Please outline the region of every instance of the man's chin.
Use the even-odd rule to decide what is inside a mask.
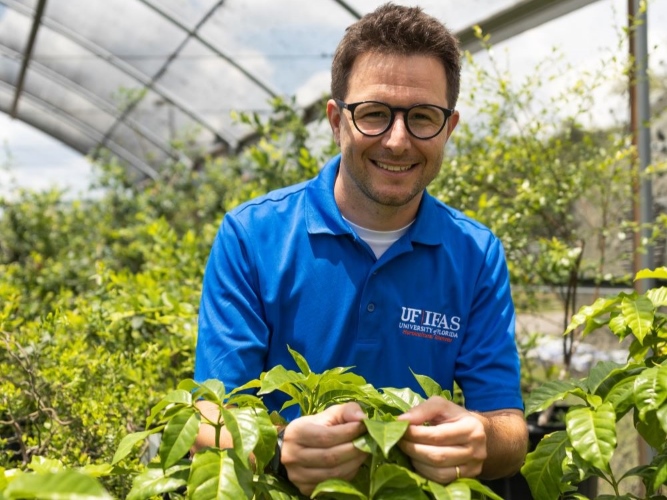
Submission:
[[[392,192],[375,192],[371,197],[377,204],[388,207],[398,208],[408,204],[420,193]]]

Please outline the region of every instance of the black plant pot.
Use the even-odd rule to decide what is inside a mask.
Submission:
[[[505,500],[534,500],[526,480],[520,472],[513,476],[501,479],[483,481],[484,484]],[[564,418],[567,408],[563,407],[556,407],[545,425],[538,425],[539,413],[530,415],[527,419],[529,434],[529,452],[534,450],[538,443],[547,435],[559,430],[565,430]],[[578,485],[578,492],[583,495],[589,498],[593,498],[597,496],[597,478],[591,477]]]

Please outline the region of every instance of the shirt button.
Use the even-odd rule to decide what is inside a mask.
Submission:
[[[369,312],[373,312],[375,309],[375,304],[373,303],[369,303],[367,306],[367,311]]]

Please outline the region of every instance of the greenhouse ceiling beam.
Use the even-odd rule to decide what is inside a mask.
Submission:
[[[46,17],[40,23],[45,27],[62,36],[73,43],[78,45],[100,59],[105,61],[123,73],[144,86],[150,81],[147,75],[142,73],[132,66],[108,51],[61,24]],[[214,135],[216,141],[231,149],[231,145],[234,140],[229,140],[221,135],[220,131],[207,121],[203,116],[184,104],[172,93],[157,83],[152,89],[155,93],[174,106]],[[20,14],[28,17],[32,15],[32,11],[16,0],[1,0],[0,2]]]
[[[32,59],[31,66],[31,72],[38,74],[51,81],[55,82],[74,94],[89,102],[96,108],[103,112],[115,117],[120,116],[118,109],[102,99],[95,94],[66,78],[62,75]],[[190,164],[192,160],[176,152],[170,147],[160,138],[155,135],[152,131],[134,119],[128,118],[126,121],[129,127],[143,138],[147,140],[163,152],[175,160]],[[20,60],[22,55],[10,48],[0,44],[0,53],[11,59]],[[82,155],[88,152],[81,151]],[[98,132],[102,135],[102,130]]]
[[[599,0],[524,0],[490,16],[483,20],[458,32],[457,37],[459,38],[462,50],[466,50],[472,53],[482,50],[484,48],[475,35],[475,27],[479,26],[484,34],[491,34],[491,43],[496,44],[557,18],[572,12]]]
[[[188,32],[188,35],[169,56],[144,87],[143,91],[153,90],[157,82],[165,73],[173,61],[182,50],[193,35],[193,32]],[[104,146],[120,124],[125,122],[127,118],[143,99],[147,92],[140,92],[137,99],[132,100],[130,104],[124,108],[121,114],[117,116],[113,124],[107,130],[104,135],[100,145]],[[219,2],[210,9],[202,18],[195,27],[195,31],[199,29],[203,24],[225,0],[219,0]],[[142,1],[146,6],[146,3]]]
[[[83,122],[74,116],[59,108],[39,97],[24,91],[22,94],[23,98],[47,113],[56,114],[59,120],[68,123],[94,142],[98,143],[101,137],[101,133],[93,131],[87,123]],[[159,173],[152,167],[132,153],[117,143],[114,142],[107,146],[112,153],[132,167],[146,176],[155,179],[159,178]],[[52,130],[49,130],[42,126],[36,121],[30,119],[27,113],[23,115],[19,114],[17,118],[24,122],[29,124],[51,136],[55,137]],[[62,137],[57,138],[70,146],[75,150],[80,151],[80,146],[67,141]],[[0,88],[6,88],[12,91],[15,87],[0,80]]]
[[[155,6],[150,2],[146,0],[138,0],[142,3],[154,11],[159,15],[188,34],[187,39],[194,38],[218,56],[223,59],[239,71],[272,98],[277,97],[278,93],[267,84],[237,63],[236,61],[203,38],[197,33],[199,29],[220,6],[226,0],[221,0],[208,11],[192,31],[174,17]],[[169,62],[175,58],[175,54],[183,48],[180,46],[168,60]]]
[[[198,22],[191,31],[184,25],[161,10],[144,0],[140,0],[140,2],[158,14],[184,31],[187,35],[173,52],[169,56],[158,70],[144,87],[144,90],[154,90],[154,87],[167,70],[171,64],[192,38],[196,39],[220,57],[224,59],[250,79],[273,97],[277,96],[273,91],[242,68],[229,58],[199,36],[197,32],[208,20],[219,7],[223,4],[225,0],[220,0],[212,7],[208,11]],[[137,99],[133,100],[123,111],[121,115],[110,127],[104,135],[102,143],[103,146],[119,125],[136,107],[141,101],[146,93],[142,92]],[[228,141],[224,141],[225,146],[229,148],[232,146]]]
[[[35,11],[27,45],[23,58],[19,76],[14,95],[12,106],[10,112],[10,116],[15,119],[20,98],[23,88],[28,67],[31,59],[35,41],[41,22],[46,4],[46,0],[40,0]]]
[[[334,0],[335,4],[336,3],[357,19],[361,19],[361,14],[348,4],[346,1],[342,0]]]

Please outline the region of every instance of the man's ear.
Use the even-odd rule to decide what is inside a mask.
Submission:
[[[459,121],[460,116],[458,111],[456,109],[453,114],[448,118],[446,126],[447,142],[453,131],[456,127]]]
[[[341,110],[332,98],[327,103],[327,107],[326,109],[327,115],[332,131],[334,140],[338,147],[340,147],[340,137],[341,115]]]

